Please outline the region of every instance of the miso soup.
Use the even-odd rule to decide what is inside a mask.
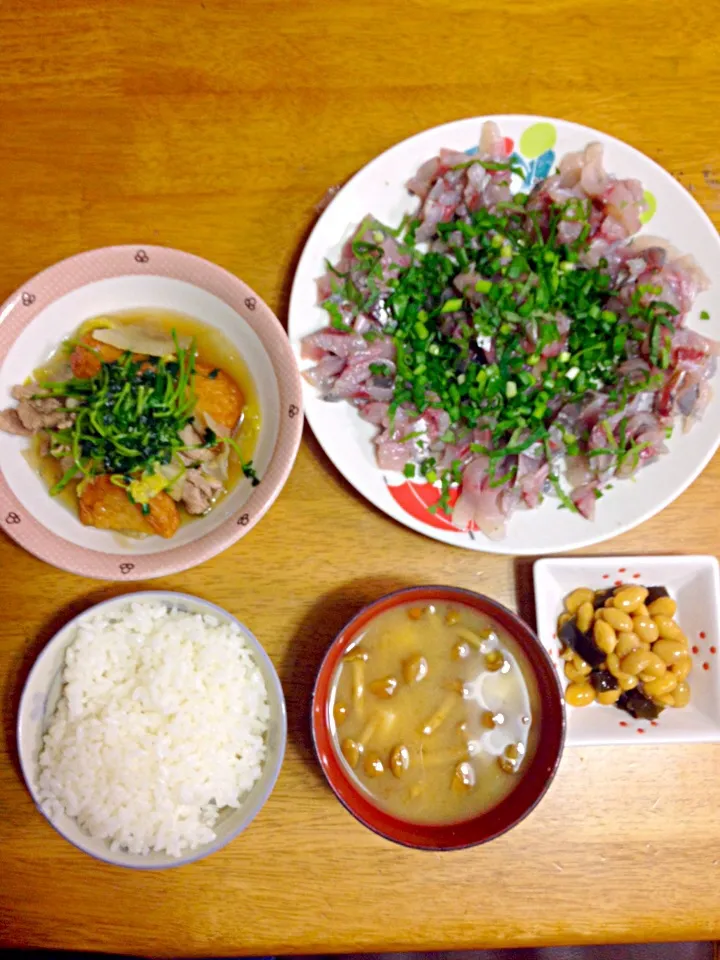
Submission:
[[[334,746],[346,769],[375,805],[404,820],[419,823],[447,823],[468,819],[496,805],[516,787],[534,752],[539,699],[529,663],[518,644],[496,622],[465,605],[439,602],[420,607],[407,603],[378,615],[347,651],[333,679],[329,705]]]

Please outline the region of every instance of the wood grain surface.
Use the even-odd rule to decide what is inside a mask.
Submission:
[[[574,0],[352,2],[296,0],[5,0],[0,5],[0,301],[33,273],[79,250],[115,243],[156,242],[201,254],[243,277],[285,318],[293,267],[325,191],[393,143],[424,128],[459,117],[496,112],[545,113],[589,124],[630,142],[669,169],[720,223],[718,120],[720,113],[720,4],[674,0],[610,0],[601,6]],[[61,624],[88,605],[131,587],[94,582],[55,571],[0,536],[0,683],[4,734],[0,759],[0,944],[176,955],[411,949],[703,938],[720,935],[720,745],[573,749],[566,751],[558,777],[540,808],[507,836],[474,850],[446,855],[407,851],[381,840],[352,820],[327,789],[314,762],[308,736],[308,705],[315,670],[334,632],[365,602],[401,585],[438,581],[483,590],[527,614],[532,609],[531,562],[461,551],[418,536],[373,509],[344,484],[307,431],[297,464],[280,499],[260,525],[232,549],[194,570],[151,584],[195,593],[227,608],[256,632],[278,667],[289,700],[290,736],[286,762],[272,799],[245,835],[208,860],[177,870],[145,875],[93,862],[60,838],[34,809],[17,769],[13,730],[19,690],[37,653]],[[716,459],[690,490],[660,516],[591,553],[719,552],[720,460]]]

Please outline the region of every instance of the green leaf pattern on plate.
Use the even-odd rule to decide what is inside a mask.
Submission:
[[[655,213],[657,208],[657,202],[654,194],[647,190],[644,190],[644,199],[646,208],[640,216],[640,220],[643,225],[648,223],[651,220]]]
[[[557,131],[553,124],[546,122],[540,122],[532,125],[524,131],[519,140],[519,149],[527,159],[534,160],[544,153],[553,149],[557,139]]]

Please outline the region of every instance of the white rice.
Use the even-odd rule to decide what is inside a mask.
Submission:
[[[42,806],[53,821],[64,812],[92,837],[107,839],[112,850],[145,855],[155,850],[177,856],[215,838],[214,826],[223,807],[238,807],[260,776],[265,757],[269,710],[266,685],[239,628],[209,615],[192,614],[154,602],[137,602],[83,619],[66,653],[62,694],[46,734],[39,760],[39,789]]]

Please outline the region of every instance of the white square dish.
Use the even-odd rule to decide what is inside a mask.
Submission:
[[[653,742],[701,742],[720,741],[720,583],[718,559],[712,556],[653,556],[649,557],[601,557],[545,558],[534,563],[534,587],[538,638],[549,653],[559,673],[563,687],[567,684],[556,630],[558,617],[564,610],[564,598],[576,587],[600,589],[625,583],[665,586],[678,605],[677,621],[688,638],[693,658],[693,668],[688,679],[692,693],[691,703],[683,709],[665,709],[656,721],[638,720],[612,706],[567,707],[567,744],[571,746]]]

